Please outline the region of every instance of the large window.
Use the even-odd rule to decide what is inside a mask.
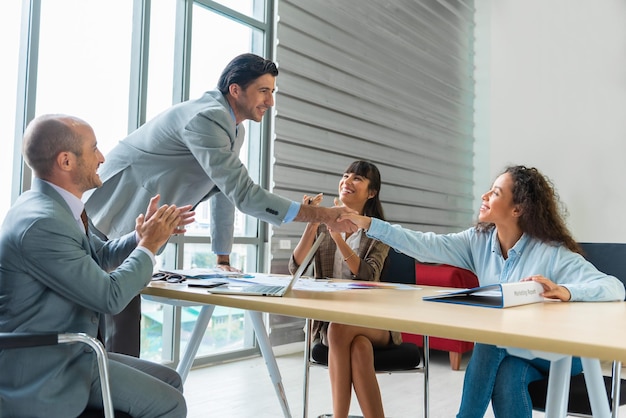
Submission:
[[[167,92],[182,91],[182,97],[174,97],[174,101],[197,98],[204,92],[215,87],[222,70],[233,57],[241,53],[252,52],[267,56],[268,34],[268,25],[265,21],[265,5],[263,1],[231,2],[237,6],[236,11],[223,7],[230,2],[195,1],[183,20],[181,10],[173,14],[171,3],[163,0],[159,3],[152,3],[150,33],[162,33],[172,23],[162,16],[180,16],[176,23],[176,33],[189,33],[190,44],[176,44],[165,38],[165,48],[173,59],[180,55],[179,50],[189,51],[189,60],[167,64],[168,56],[159,51],[155,54],[161,63],[157,66],[150,60],[149,69],[147,104],[152,103],[151,96],[165,97]],[[188,343],[192,327],[199,312],[197,307],[173,307],[143,301],[142,357],[159,358],[165,361],[175,360],[178,354]],[[163,269],[201,267],[213,267],[216,260],[209,243],[210,211],[208,203],[204,202],[196,207],[196,222],[190,226],[185,237],[173,239],[159,261],[159,267]],[[220,354],[230,358],[229,351],[254,349],[254,339],[251,329],[243,310],[221,308],[215,310],[198,352],[199,356]],[[231,254],[231,265],[246,271],[256,271],[263,267],[258,255],[263,239],[258,220],[236,211],[235,220],[235,235],[236,243]],[[262,124],[246,123],[246,142],[242,148],[240,157],[253,179],[258,182],[262,177],[260,171],[264,138]],[[180,325],[180,348],[166,330]],[[167,70],[156,76],[157,67],[178,69],[184,76],[174,73],[171,79]],[[150,42],[150,51],[160,50],[160,45]],[[150,344],[158,337],[162,338],[161,344]],[[164,351],[156,351],[153,347],[161,347]]]
[[[215,87],[221,71],[234,56],[247,51],[270,57],[270,27],[267,0],[226,1],[124,0],[95,1],[73,0],[24,0],[22,9],[13,2],[0,5],[2,45],[0,52],[15,67],[8,66],[12,77],[2,79],[3,92],[6,82],[8,94],[0,95],[2,128],[18,126],[2,133],[4,138],[15,138],[19,147],[23,126],[35,116],[45,113],[65,113],[81,117],[93,126],[101,150],[105,155],[132,130],[176,102],[198,97],[205,91]],[[174,307],[149,301],[142,301],[142,357],[168,362],[177,361],[180,352],[185,346],[199,309],[195,307]],[[158,259],[157,269],[165,269],[215,266],[215,256],[211,251],[209,206],[203,203],[197,207],[197,221],[186,236],[174,236]],[[243,311],[233,309],[216,309],[198,354],[208,356],[235,357],[237,352],[255,350],[252,329]],[[263,252],[264,230],[257,220],[237,212],[235,223],[235,245],[230,259],[233,265],[247,271],[264,268],[259,252]],[[19,152],[3,152],[1,216],[6,213],[13,197],[30,187],[30,171],[23,165]],[[262,124],[248,124],[241,158],[255,181],[262,181],[268,128]],[[20,16],[22,28],[30,28],[20,40]],[[181,336],[181,346],[176,346],[174,334]],[[17,179],[13,188],[8,178]]]
[[[193,15],[189,89],[191,98],[198,97],[208,89],[215,87],[222,70],[235,55],[252,51],[262,56],[265,48],[263,31],[249,27],[197,4],[193,9]],[[257,148],[261,141],[261,133],[258,123],[244,122],[247,135],[247,142],[241,150],[241,158],[249,170],[252,177],[258,181],[259,173],[250,167],[248,163],[250,146]],[[251,237],[256,235],[257,221],[238,212],[235,221],[235,236]],[[193,235],[204,235],[208,226],[209,214],[209,208],[207,203],[201,203],[197,209],[197,223],[188,231]],[[221,33],[228,33],[229,41],[222,43],[214,41],[219,38]],[[245,264],[238,267],[246,268]]]
[[[2,60],[2,75],[0,79],[0,134],[2,149],[0,156],[0,221],[3,219],[12,202],[12,198],[18,192],[13,193],[13,184],[12,179],[19,183],[20,165],[13,162],[20,159],[19,149],[14,151],[14,145],[16,113],[16,100],[17,90],[20,36],[21,8],[20,1],[10,1],[0,3],[0,56]]]
[[[96,2],[76,0],[42,1],[37,76],[35,116],[46,113],[63,113],[78,116],[91,124],[95,132],[100,150],[106,155],[127,132],[129,81],[130,68],[133,3],[123,0],[116,0],[105,2]],[[115,22],[114,28],[110,22]]]

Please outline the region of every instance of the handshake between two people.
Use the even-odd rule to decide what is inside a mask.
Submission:
[[[157,206],[161,196],[157,194],[151,198],[145,214],[140,214],[136,219],[135,230],[139,238],[138,246],[142,246],[155,253],[164,245],[173,234],[182,234],[186,232],[185,227],[195,221],[195,212],[191,210],[193,205],[187,205],[179,207],[175,205],[167,205]],[[301,207],[294,221],[303,222],[317,222],[326,224],[330,230],[337,233],[344,232],[354,232],[360,228],[367,230],[371,222],[370,217],[360,215],[355,211],[341,204],[338,199],[334,199],[335,206],[328,208],[318,207],[322,199],[322,194],[308,198],[306,194]]]
[[[326,224],[331,233],[339,233],[343,232],[352,233],[356,231],[360,228],[366,230],[370,227],[371,221],[370,217],[361,215],[356,211],[345,206],[338,198],[334,198],[334,206],[329,208],[318,208],[323,199],[323,194],[320,193],[314,196],[304,195],[303,197],[301,209],[295,220],[298,221],[314,222]],[[328,216],[307,215],[308,208],[315,208],[320,210],[324,210],[328,211]]]
[[[195,212],[191,210],[193,205],[187,205],[179,207],[175,205],[167,205],[157,206],[161,196],[158,194],[151,198],[145,214],[140,214],[136,219],[136,223],[135,230],[139,238],[138,246],[142,246],[155,253],[167,242],[171,235],[186,233],[185,227],[195,221]]]

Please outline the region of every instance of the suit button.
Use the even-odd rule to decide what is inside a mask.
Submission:
[[[266,208],[266,212],[267,212],[273,215],[278,215],[278,211],[275,210],[270,208]]]

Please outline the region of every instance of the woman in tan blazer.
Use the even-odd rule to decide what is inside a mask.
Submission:
[[[362,411],[365,416],[384,417],[382,401],[374,369],[373,346],[379,347],[402,342],[400,333],[341,324],[315,321],[313,325],[313,339],[321,339],[323,344],[329,347],[328,369],[330,375],[334,417],[347,417],[351,399],[351,391],[353,386]],[[295,271],[320,233],[327,233],[325,238],[316,254],[314,261],[316,277],[328,277],[372,281],[379,281],[389,247],[381,242],[368,238],[362,229],[352,233],[340,233],[328,228],[324,224],[308,223],[299,242],[292,255],[289,266],[291,272]],[[338,187],[339,201],[335,199],[335,206],[341,204],[361,214],[377,214],[382,218],[383,212],[379,196],[381,181],[379,170],[371,163],[364,161],[355,161],[345,170]],[[315,196],[304,195],[303,204],[319,205],[322,199],[322,194]]]

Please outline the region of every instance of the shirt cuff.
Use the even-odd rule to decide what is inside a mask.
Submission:
[[[138,246],[135,248],[147,254],[150,258],[152,262],[152,265],[155,266],[156,264],[156,260],[155,256],[151,251],[146,248],[142,246]],[[138,234],[135,230],[135,237],[136,243],[140,243],[139,242],[140,239]]]
[[[146,248],[142,246],[137,246],[136,249],[141,251],[147,254],[150,258],[152,262],[152,265],[155,266],[156,264],[156,260],[155,256],[151,251]]]
[[[285,223],[291,222],[294,220],[298,213],[300,209],[301,204],[297,202],[293,201],[292,201],[289,208],[283,221]]]
[[[366,230],[366,235],[371,238],[375,238],[380,235],[380,231],[378,231],[383,224],[383,223],[380,219],[372,217],[371,220],[370,225],[367,231]]]

